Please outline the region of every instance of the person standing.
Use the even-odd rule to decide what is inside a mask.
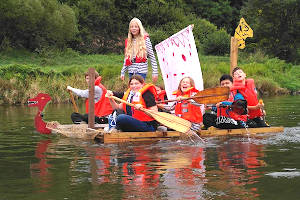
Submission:
[[[136,74],[142,76],[145,80],[147,75],[148,69],[148,58],[150,59],[152,67],[152,80],[155,84],[158,78],[158,72],[156,59],[154,53],[150,39],[148,34],[145,30],[141,22],[138,18],[134,18],[130,21],[129,26],[128,37],[125,41],[125,55],[123,67],[121,71],[121,75],[120,77],[123,81],[125,78],[125,72],[128,71],[129,79],[130,79],[132,75]]]

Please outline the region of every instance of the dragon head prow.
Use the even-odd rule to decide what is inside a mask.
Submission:
[[[43,110],[46,105],[51,99],[50,95],[43,93],[39,93],[36,97],[32,98],[30,98],[27,102],[29,107],[34,107],[34,106],[38,107],[39,111],[43,111]]]

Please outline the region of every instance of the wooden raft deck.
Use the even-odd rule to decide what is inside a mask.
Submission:
[[[96,140],[97,139],[104,143],[115,143],[130,142],[145,141],[164,140],[172,138],[178,138],[183,134],[176,131],[159,132],[157,131],[155,132],[128,132],[106,133],[101,133],[96,136]],[[262,133],[279,133],[284,131],[284,127],[268,127],[258,128],[238,129],[219,129],[212,127],[211,127],[207,130],[201,130],[200,136],[203,137],[215,136],[236,135],[248,135],[246,134],[254,135]]]

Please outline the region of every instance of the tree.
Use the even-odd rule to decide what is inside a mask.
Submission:
[[[75,14],[69,6],[60,4],[55,0],[26,0],[20,1],[12,0],[2,1],[0,7],[0,45],[4,41],[9,42],[12,47],[21,47],[32,50],[37,50],[47,46],[53,46],[61,47],[65,46],[67,42],[73,40],[78,30]]]
[[[285,60],[289,61],[300,62],[300,21],[299,17],[300,9],[300,0],[249,0],[242,9],[241,13],[245,18],[248,23],[252,28],[254,32],[254,36],[253,40],[257,43],[257,47],[263,49],[267,53]]]
[[[225,28],[228,33],[234,34],[234,31],[236,27],[239,20],[240,14],[240,10],[242,6],[246,0],[192,0],[186,0],[185,2],[187,6],[189,9],[185,10],[191,12],[197,15],[198,17],[206,19],[217,26],[219,28]]]

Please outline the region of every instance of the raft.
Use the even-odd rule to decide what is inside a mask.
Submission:
[[[102,132],[95,136],[95,140],[96,139],[103,143],[117,143],[130,142],[147,141],[164,140],[174,138],[179,138],[185,134],[175,131],[171,131],[161,132],[157,131],[155,132],[124,132],[106,133]],[[258,134],[269,133],[281,133],[284,131],[284,127],[265,127],[259,128],[237,129],[218,129],[214,127],[211,127],[206,130],[202,130],[197,134],[201,137],[205,137],[226,136],[233,135],[246,136],[250,135],[251,136]]]
[[[117,143],[130,142],[149,141],[162,140],[173,139],[171,138],[177,139],[186,135],[177,131],[169,131],[163,132],[159,131],[151,132],[120,132],[108,133],[104,131],[104,128],[109,125],[105,124],[96,124],[94,129],[88,128],[88,124],[70,124],[62,125],[57,122],[47,122],[47,128],[51,130],[55,134],[60,134],[66,137],[72,138],[76,138],[86,140],[96,140],[102,143]],[[213,127],[211,127],[206,130],[201,130],[201,132],[197,134],[201,137],[206,137],[227,136],[231,135],[248,136],[252,136],[257,134],[270,133],[280,133],[284,131],[284,127],[265,127],[259,128],[237,129],[220,129]]]

